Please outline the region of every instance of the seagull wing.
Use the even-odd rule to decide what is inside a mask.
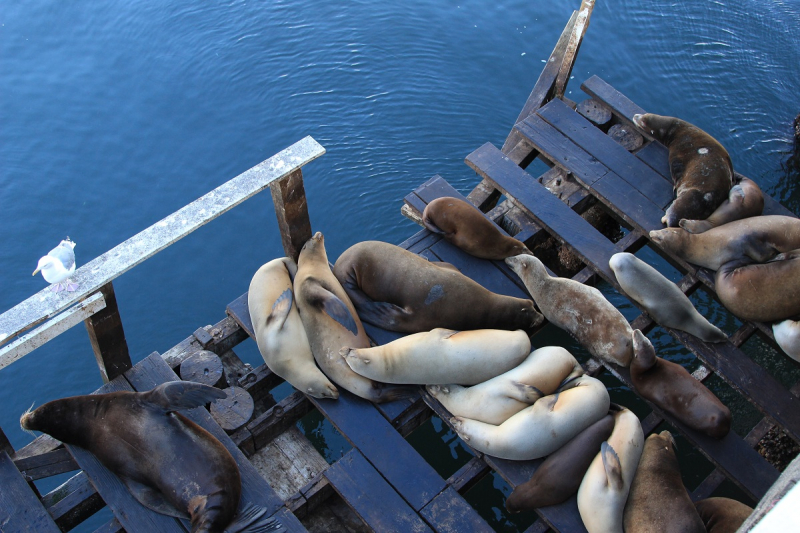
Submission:
[[[71,247],[62,243],[49,252],[48,255],[57,259],[61,262],[66,270],[72,269],[75,264],[75,257],[74,252]]]

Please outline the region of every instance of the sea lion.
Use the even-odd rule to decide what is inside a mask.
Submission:
[[[22,415],[19,423],[23,429],[43,432],[62,442],[88,450],[126,485],[135,498],[153,511],[182,518],[190,518],[193,532],[213,532],[249,530],[259,525],[255,520],[265,525],[270,524],[275,530],[284,529],[275,519],[263,519],[264,509],[252,514],[254,507],[250,506],[235,519],[241,493],[241,480],[238,466],[228,450],[207,431],[175,411],[195,408],[225,397],[226,392],[200,383],[176,381],[162,384],[147,392],[118,392],[70,397],[52,401]]]
[[[248,306],[258,348],[269,369],[300,391],[317,398],[338,398],[338,390],[316,365],[307,336],[296,305],[292,288],[292,278],[296,275],[297,268],[293,260],[286,258],[279,258],[266,263],[257,270],[250,283],[248,294]]]
[[[726,200],[705,220],[695,220],[683,219],[679,220],[679,226],[692,233],[700,233],[735,220],[762,215],[764,204],[763,193],[756,183],[748,178],[742,177],[739,183],[732,187]]]
[[[654,268],[630,253],[622,252],[613,255],[609,261],[610,268],[614,271],[617,281],[626,294],[641,305],[645,310],[659,325],[688,332],[706,342],[724,342],[727,338],[725,334],[699,313],[685,294],[675,285]]]
[[[604,384],[595,378],[584,375],[571,381],[552,395],[543,397],[530,406],[513,415],[500,425],[493,425],[462,417],[453,417],[450,421],[458,435],[471,447],[478,451],[500,458],[515,460],[532,460],[549,455],[606,414],[610,404],[608,393]]]
[[[773,334],[776,342],[787,355],[800,363],[800,321],[785,320],[772,325]]]
[[[633,115],[633,123],[667,147],[669,151],[669,164],[676,198],[667,209],[662,221],[669,227],[676,227],[681,219],[706,219],[726,200],[733,185],[733,167],[729,154],[719,142],[703,130],[683,120],[677,118],[646,113]]]
[[[731,412],[705,385],[696,379],[682,366],[658,357],[650,340],[637,329],[633,333],[634,357],[630,366],[631,381],[636,392],[690,428],[716,439],[721,439],[729,432],[731,424]]]
[[[780,321],[797,316],[800,312],[800,249],[791,252],[780,254],[773,260],[764,264],[748,264],[749,260],[732,261],[721,266],[715,276],[715,287],[719,300],[728,310],[741,319],[761,322]]]
[[[351,369],[358,374],[381,382],[399,384],[440,384],[454,382],[470,385],[483,382],[517,366],[530,352],[530,341],[525,331],[487,330],[457,331],[440,328],[431,331],[408,335],[384,345],[361,349],[343,348],[340,353]]]
[[[411,333],[429,331],[435,328],[444,328],[456,330],[499,329],[530,331],[542,322],[544,318],[535,310],[533,301],[493,293],[459,272],[438,266],[413,253],[391,244],[377,241],[366,241],[354,245],[344,252],[336,262],[333,271],[351,299],[362,320],[387,330]]]
[[[658,246],[668,253],[672,253],[690,263],[713,270],[718,270],[723,263],[748,258],[755,262],[762,263],[770,260],[780,253],[800,249],[800,219],[794,217],[779,215],[765,215],[733,221],[699,234],[692,234],[681,228],[668,228],[650,231],[649,236]]]
[[[375,382],[352,371],[339,354],[342,347],[366,348],[370,346],[370,342],[347,294],[331,271],[324,246],[324,236],[319,231],[305,243],[300,253],[294,287],[298,310],[309,341],[314,358],[321,369],[333,382],[360,397],[377,403],[397,399],[406,395],[408,390]]]
[[[646,440],[624,509],[623,522],[625,533],[649,533],[657,531],[661,533],[705,533],[706,529],[683,483],[678,462],[674,450],[674,440],[669,431],[663,431],[659,434],[652,434]]]
[[[614,428],[608,440],[602,443],[600,452],[595,456],[581,482],[577,496],[577,503],[580,515],[588,533],[623,533],[623,512],[630,488],[643,448],[643,432],[638,418],[630,410],[623,408],[614,414],[615,421]]]
[[[502,374],[473,386],[466,387],[453,383],[446,385],[429,385],[427,389],[451,414],[495,425],[499,425],[513,415],[544,396],[552,394],[561,386],[584,373],[582,367],[566,349],[556,346],[551,346],[538,349],[530,353],[522,363]]]
[[[707,533],[735,533],[749,516],[753,512],[752,508],[738,501],[729,498],[721,497],[713,497],[697,501],[695,504],[696,509],[705,525]]]
[[[631,337],[632,331],[628,322],[624,317],[603,295],[598,289],[566,278],[551,277],[540,260],[533,255],[519,255],[504,260],[521,279],[541,311],[547,320],[570,333],[594,356],[624,367],[629,366],[632,355]]]
[[[493,260],[502,260],[508,257],[531,252],[523,243],[503,232],[478,209],[470,203],[460,199],[451,197],[440,197],[429,203],[425,208],[422,219],[424,226],[432,232],[440,235],[451,244],[476,257]]]
[[[505,506],[508,511],[514,513],[562,503],[576,493],[590,464],[599,451],[602,443],[610,436],[614,426],[614,418],[612,414],[608,414],[584,430],[559,449],[548,456],[536,470],[530,480],[517,486],[506,500]]]

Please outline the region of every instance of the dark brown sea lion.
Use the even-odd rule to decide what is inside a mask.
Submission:
[[[693,264],[714,270],[718,270],[722,264],[747,258],[755,262],[762,263],[770,260],[780,253],[789,252],[800,248],[800,219],[794,217],[778,215],[765,215],[736,220],[699,234],[692,234],[681,228],[667,228],[650,232],[650,238],[665,251],[672,253]]]
[[[634,357],[630,366],[630,375],[635,391],[643,397],[670,414],[689,427],[716,439],[721,439],[729,432],[731,423],[731,412],[713,393],[681,366],[658,357],[649,339],[637,329],[633,334]]]
[[[434,233],[442,235],[444,239],[473,256],[486,259],[499,260],[524,253],[531,253],[523,243],[503,232],[478,209],[470,203],[460,199],[451,197],[442,197],[434,200],[427,205],[423,213],[423,223],[426,228]]]
[[[715,227],[740,219],[761,215],[763,211],[764,203],[763,193],[755,182],[747,178],[742,177],[739,183],[731,188],[728,198],[705,220],[693,220],[683,219],[679,221],[679,226],[692,233],[701,233]]]
[[[732,499],[721,497],[714,497],[695,502],[695,506],[701,518],[705,524],[706,529],[708,533],[735,533],[754,510],[743,503]]]
[[[705,533],[705,527],[682,481],[679,465],[674,450],[674,442],[671,434],[667,431],[663,431],[659,434],[652,434],[646,440],[636,473],[633,479],[624,512],[623,521],[625,533]]]
[[[681,219],[705,219],[710,215],[728,198],[730,189],[733,185],[733,167],[728,153],[718,141],[701,129],[683,120],[677,118],[648,113],[634,115],[632,122],[666,146],[669,150],[669,164],[676,198],[667,209],[662,221],[669,227],[676,227]]]
[[[501,329],[529,331],[543,321],[543,317],[535,310],[533,301],[493,293],[459,272],[436,265],[413,253],[391,244],[375,241],[366,241],[354,245],[344,252],[336,262],[333,271],[355,306],[362,320],[387,330],[412,333],[444,328],[456,330]]]
[[[791,252],[780,254],[771,261],[763,264],[751,264],[747,261],[732,261],[721,266],[715,277],[715,286],[720,302],[737,317],[746,320],[765,322],[782,320],[795,317],[800,314],[800,249]]]
[[[241,480],[237,464],[226,448],[207,431],[175,411],[198,407],[226,396],[223,391],[203,384],[179,381],[163,383],[147,393],[119,392],[71,397],[49,402],[35,410],[22,415],[20,422],[23,429],[43,432],[62,442],[87,449],[123,481],[136,499],[158,513],[191,519],[192,532],[246,531],[270,524],[272,528],[262,531],[275,531],[285,529],[274,519],[263,519],[264,509],[259,509],[256,518],[243,512],[234,521],[241,493]]]
[[[601,443],[609,438],[614,426],[614,418],[610,413],[584,430],[562,447],[547,457],[537,469],[529,481],[517,486],[506,501],[505,506],[508,511],[514,513],[561,503],[576,493],[589,466],[599,452]]]

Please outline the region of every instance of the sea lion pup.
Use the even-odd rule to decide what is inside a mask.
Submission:
[[[519,255],[504,260],[523,282],[542,313],[547,320],[570,333],[594,356],[624,367],[629,366],[632,355],[631,337],[632,331],[628,322],[620,312],[607,300],[599,290],[567,278],[551,277],[540,260],[533,255]]]
[[[658,357],[650,340],[637,329],[633,333],[634,357],[630,366],[631,381],[636,392],[690,428],[716,439],[721,439],[729,432],[731,424],[731,412],[705,385],[696,379],[682,366]]]
[[[544,318],[535,310],[533,301],[493,293],[459,272],[436,265],[413,253],[391,244],[377,241],[366,241],[354,245],[344,252],[336,262],[333,271],[351,299],[362,320],[387,330],[411,333],[429,331],[435,328],[446,328],[460,331],[482,329],[531,330],[542,322]]]
[[[753,512],[752,508],[738,501],[723,497],[713,497],[697,501],[695,504],[696,509],[705,525],[707,533],[735,533],[749,516]]]
[[[700,233],[735,220],[761,215],[763,211],[764,203],[763,193],[756,183],[748,178],[742,177],[739,183],[731,188],[728,198],[705,220],[695,220],[683,219],[679,221],[679,226],[692,233]]]
[[[638,418],[629,409],[623,408],[614,414],[615,421],[614,428],[608,440],[602,443],[600,452],[595,456],[581,482],[577,496],[577,503],[580,515],[588,533],[623,533],[623,512],[633,478],[635,474],[643,448],[643,432]]]
[[[466,387],[453,383],[445,385],[428,385],[427,389],[451,414],[495,425],[499,425],[512,415],[529,406],[542,397],[555,393],[558,388],[583,374],[583,370],[577,360],[565,349],[556,345],[535,350],[519,365],[493,378],[470,387]]]
[[[779,321],[800,315],[800,249],[776,256],[774,260],[764,264],[748,264],[747,260],[735,261],[722,265],[715,275],[715,287],[719,300],[728,310],[741,319],[762,322]]]
[[[676,198],[667,209],[662,221],[669,227],[676,227],[681,219],[706,219],[726,200],[733,185],[733,167],[728,153],[722,145],[708,133],[685,121],[677,118],[646,113],[633,115],[634,123],[668,148],[669,152],[669,164]]]
[[[794,217],[779,215],[765,215],[733,221],[699,234],[692,234],[680,228],[667,228],[660,230],[654,230],[649,233],[650,238],[662,249],[696,265],[718,271],[722,264],[735,260],[748,258],[754,262],[761,263],[771,260],[778,254],[800,249],[800,219]]]
[[[622,252],[613,255],[609,261],[609,266],[614,272],[618,282],[626,294],[641,305],[646,311],[659,325],[688,332],[706,342],[724,342],[727,338],[725,334],[699,313],[685,294],[675,285],[654,268],[630,253]]]
[[[503,232],[478,209],[470,203],[460,199],[451,197],[440,197],[429,203],[425,208],[422,219],[424,226],[432,232],[440,235],[451,244],[476,257],[493,260],[502,260],[508,257],[531,252],[523,243]]]
[[[568,383],[554,394],[539,399],[532,405],[513,415],[500,425],[493,425],[462,417],[453,417],[450,421],[458,435],[471,447],[479,451],[499,458],[515,460],[532,460],[549,455],[606,414],[611,403],[604,383],[584,374]]]
[[[454,382],[472,385],[488,380],[518,365],[530,352],[530,340],[524,331],[489,330],[457,331],[439,328],[432,331],[407,335],[384,345],[361,349],[343,348],[340,353],[351,369],[362,376],[385,383],[404,384],[438,384]]]
[[[259,268],[251,280],[248,293],[248,306],[258,348],[269,369],[300,391],[317,398],[338,398],[338,390],[317,367],[296,305],[292,288],[292,278],[296,275],[297,268],[293,260],[284,257],[270,261]]]
[[[776,342],[787,355],[800,363],[800,321],[785,320],[772,325],[773,334]]]
[[[625,533],[706,533],[705,526],[694,505],[682,481],[679,464],[674,451],[674,440],[669,431],[663,431],[659,434],[652,434],[646,440],[624,509],[623,521]]]
[[[614,426],[614,418],[612,414],[608,414],[584,430],[562,447],[548,456],[536,470],[530,480],[517,486],[506,500],[505,506],[508,511],[514,513],[562,503],[576,493],[589,466],[599,451],[602,443],[610,436]]]
[[[318,231],[301,249],[294,286],[298,309],[315,360],[326,376],[338,385],[360,397],[377,403],[398,399],[411,392],[406,388],[392,387],[367,379],[352,371],[339,354],[342,347],[366,348],[370,346],[370,342],[347,294],[331,271],[324,246],[324,236]]]
[[[23,429],[43,432],[64,443],[81,447],[95,455],[99,461],[120,478],[135,498],[145,506],[162,514],[191,519],[192,532],[250,531],[276,531],[285,529],[277,520],[263,518],[265,510],[249,506],[236,518],[241,492],[241,481],[238,466],[228,450],[207,431],[175,411],[195,408],[225,397],[226,393],[216,388],[193,382],[175,381],[162,384],[147,392],[118,392],[70,397],[52,401],[22,415],[19,423]]]

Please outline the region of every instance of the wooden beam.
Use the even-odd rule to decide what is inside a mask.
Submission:
[[[567,83],[571,74],[573,66],[589,23],[590,17],[594,6],[595,0],[583,0],[563,58],[554,87],[554,97],[559,98],[563,97]]]
[[[312,235],[307,203],[303,182],[302,172],[299,168],[281,179],[272,183],[270,187],[280,231],[283,246],[286,256],[292,258],[296,263],[303,245]]]
[[[106,304],[102,310],[87,318],[84,323],[87,330],[92,348],[104,382],[107,383],[131,368],[132,364],[127,345],[112,283],[110,281],[100,289]]]

